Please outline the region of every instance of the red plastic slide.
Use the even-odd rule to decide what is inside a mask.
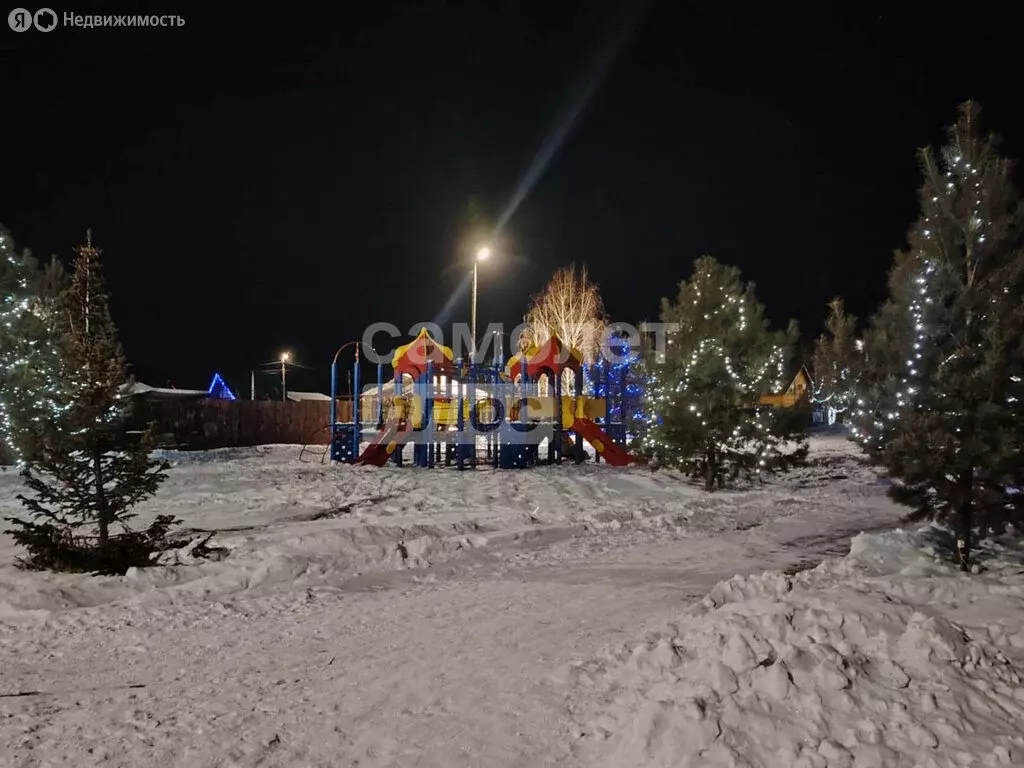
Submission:
[[[575,418],[572,428],[578,435],[589,441],[601,458],[605,460],[609,465],[618,466],[624,466],[637,461],[636,457],[627,452],[624,448],[614,443],[610,436],[594,422],[585,418]]]
[[[395,421],[388,421],[375,440],[367,446],[355,463],[359,465],[384,466],[394,449],[388,450],[389,445],[395,437],[399,429],[399,424]]]

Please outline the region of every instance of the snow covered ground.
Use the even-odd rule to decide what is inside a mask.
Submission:
[[[579,754],[585,764],[616,766],[776,766],[783,768],[1024,765],[1024,580],[1024,556],[1016,548],[989,546],[985,573],[969,577],[934,559],[935,550],[950,558],[953,542],[944,530],[857,536],[850,555],[791,577],[781,573],[742,576],[720,583],[697,605],[681,613],[674,624],[644,641],[575,666]]]
[[[834,436],[813,441],[813,465],[754,488],[706,495],[665,472],[570,465],[519,472],[334,467],[298,462],[298,447],[167,455],[175,465],[169,480],[141,515],[174,512],[194,532],[212,531],[228,552],[224,560],[154,568],[120,577],[40,574],[16,570],[10,538],[0,536],[0,766],[297,766],[806,765],[818,766],[1024,764],[1024,744],[1019,742],[1022,601],[1019,569],[1005,553],[982,576],[963,578],[922,553],[912,535],[859,536],[853,556],[806,571],[824,557],[846,554],[852,535],[893,528],[901,511],[884,498],[884,484],[853,457],[849,444]],[[17,513],[17,477],[0,474],[0,515]]]

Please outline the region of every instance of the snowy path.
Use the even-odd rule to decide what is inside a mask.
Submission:
[[[575,727],[567,712],[570,664],[596,656],[604,647],[632,641],[672,620],[719,581],[735,574],[802,565],[846,548],[851,532],[893,524],[896,510],[879,498],[880,489],[850,491],[862,478],[818,484],[813,473],[762,493],[725,495],[700,502],[723,508],[690,528],[612,524],[606,529],[565,539],[564,529],[526,544],[502,539],[502,552],[474,551],[425,569],[317,573],[314,580],[269,588],[161,599],[165,591],[139,593],[139,598],[0,623],[0,765],[22,766],[445,766],[511,766],[576,765],[571,749]],[[759,515],[744,511],[742,498],[761,507]]]

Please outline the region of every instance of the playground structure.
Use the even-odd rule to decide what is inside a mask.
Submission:
[[[384,466],[389,460],[400,466],[406,461],[406,446],[412,444],[412,463],[419,467],[450,466],[465,469],[484,464],[507,469],[532,467],[542,463],[560,464],[566,457],[578,464],[586,460],[583,440],[593,447],[595,460],[622,467],[637,460],[625,450],[626,424],[609,419],[611,414],[624,414],[622,372],[617,386],[609,386],[610,367],[599,364],[589,371],[603,397],[584,396],[585,367],[578,353],[553,336],[544,344],[513,356],[503,368],[499,359],[489,365],[454,359],[452,350],[436,342],[424,328],[410,343],[396,349],[391,363],[393,395],[386,399],[382,362],[377,364],[377,384],[372,415],[375,437],[362,449],[364,431],[360,405],[361,396],[374,395],[373,389],[361,394],[358,343],[353,368],[354,396],[351,422],[337,422],[337,360],[346,345],[336,353],[331,370],[330,460],[363,465]],[[572,372],[570,392],[562,392],[567,370]]]

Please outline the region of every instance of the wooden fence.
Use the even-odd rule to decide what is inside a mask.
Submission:
[[[330,401],[250,401],[197,398],[154,400],[137,398],[133,404],[132,417],[133,426],[140,428],[153,421],[160,446],[195,450],[279,443],[326,445],[329,441]],[[337,416],[340,423],[351,419],[352,401],[339,399]]]

